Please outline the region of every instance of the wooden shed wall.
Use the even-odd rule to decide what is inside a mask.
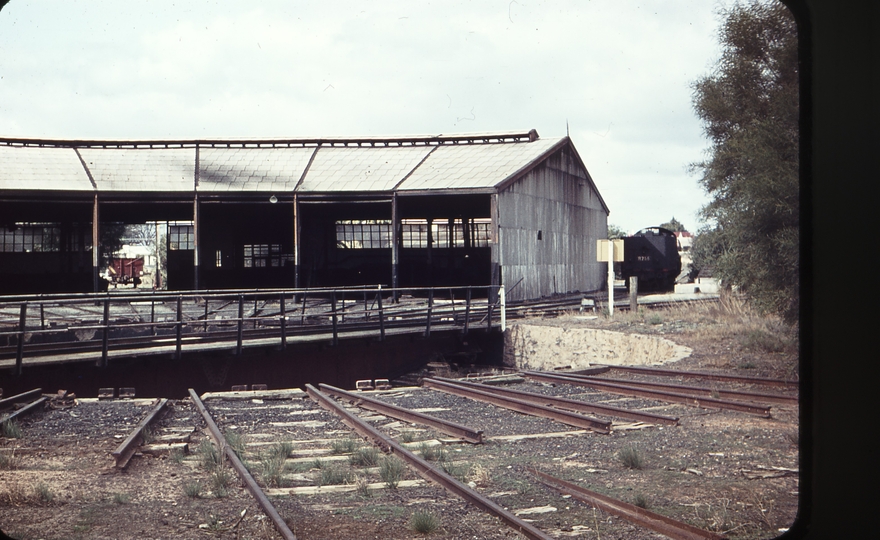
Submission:
[[[607,271],[605,264],[596,262],[596,240],[607,236],[607,214],[598,195],[588,179],[588,174],[567,145],[514,183],[499,192],[497,202],[497,222],[499,229],[498,261],[501,265],[504,284],[507,289],[523,279],[510,293],[510,300],[532,299],[559,293],[594,291],[601,288]]]

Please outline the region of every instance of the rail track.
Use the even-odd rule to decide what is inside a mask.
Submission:
[[[133,455],[152,455],[144,444],[143,428],[151,424],[155,433],[187,424],[203,442],[198,451],[182,459],[191,467],[168,465],[177,477],[196,478],[203,475],[201,447],[208,438],[241,478],[246,492],[260,509],[247,516],[240,511],[246,495],[202,495],[204,504],[215,506],[215,516],[225,511],[227,530],[240,527],[255,535],[260,523],[270,523],[281,538],[358,538],[405,533],[410,509],[400,501],[411,500],[445,518],[443,526],[450,535],[502,538],[508,533],[497,533],[500,522],[527,538],[548,538],[589,533],[643,539],[657,532],[673,538],[720,538],[718,526],[684,511],[688,490],[674,488],[677,481],[692,487],[698,466],[709,474],[708,462],[674,473],[664,472],[661,514],[633,506],[626,494],[630,473],[613,471],[617,452],[636,434],[656,432],[660,440],[700,441],[703,436],[690,432],[704,430],[714,439],[722,436],[689,413],[690,404],[665,402],[655,395],[614,398],[623,404],[608,405],[609,390],[582,387],[578,382],[584,379],[611,379],[612,369],[599,368],[590,377],[567,374],[551,383],[508,377],[509,385],[499,386],[439,377],[425,379],[423,387],[399,387],[383,391],[348,391],[326,385],[307,386],[307,393],[297,389],[196,394],[192,389],[188,400],[139,400],[140,414],[127,413],[127,437],[110,445],[90,433],[81,442],[96,439],[121,470],[130,460],[138,465],[113,482],[148,474],[151,481],[168,482],[148,470],[170,461],[147,459],[131,460]],[[122,399],[88,400],[62,411],[36,407],[24,423],[24,431],[38,431],[44,419],[56,426],[83,416],[98,424],[109,415],[101,408],[133,408],[135,401]],[[392,481],[383,477],[384,462],[399,457],[411,469]],[[746,411],[718,409],[737,423],[768,422]],[[49,397],[36,390],[0,401],[5,406]],[[573,411],[590,422],[559,426],[557,413]],[[641,375],[643,386],[660,385],[667,375]],[[796,401],[780,400],[781,413],[796,417]],[[688,385],[691,393],[721,390],[718,381],[708,386]],[[766,454],[760,449],[746,458],[750,469],[761,471],[755,463]],[[170,522],[156,535],[182,534],[178,524]],[[596,521],[596,511],[619,517],[620,522]],[[769,469],[772,477],[784,478],[790,469]],[[282,457],[274,471],[269,464],[275,454]],[[597,467],[597,459],[605,459],[604,470]],[[369,461],[371,445],[379,450]],[[98,433],[106,433],[106,427],[95,426]],[[731,433],[732,440],[742,440],[738,433]],[[664,415],[650,409],[665,407]]]

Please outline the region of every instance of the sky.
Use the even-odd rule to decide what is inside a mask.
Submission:
[[[720,54],[717,35],[720,7],[731,5],[729,0],[629,0],[375,1],[371,2],[301,1],[35,1],[11,0],[0,12],[0,137],[83,139],[119,139],[431,135],[457,133],[537,130],[541,137],[570,137],[610,210],[609,222],[631,233],[675,218],[692,231],[699,229],[698,209],[709,201],[688,165],[704,159],[709,146],[692,106],[692,83],[710,73]]]

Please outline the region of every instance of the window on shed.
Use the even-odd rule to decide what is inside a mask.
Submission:
[[[349,249],[376,249],[391,248],[392,229],[390,220],[338,220],[335,225],[337,247]]]
[[[430,227],[432,248],[456,248],[465,247],[465,229],[461,219],[454,220],[451,232],[448,219],[434,219]],[[428,248],[428,221],[424,219],[403,219],[401,223],[401,247],[406,248]],[[489,247],[491,238],[491,218],[473,218],[468,220],[468,244],[472,247]]]
[[[174,250],[194,250],[194,230],[193,225],[169,225],[169,249]]]
[[[60,251],[60,227],[53,223],[16,223],[3,229],[0,235],[0,251],[7,252],[55,252]]]
[[[293,263],[293,254],[285,254],[281,253],[282,248],[281,244],[245,244],[243,247],[243,266],[246,268],[258,268],[286,266]]]

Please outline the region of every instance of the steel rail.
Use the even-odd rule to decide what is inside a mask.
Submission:
[[[521,372],[526,377],[547,382],[564,383],[588,387],[616,394],[641,397],[705,408],[717,408],[737,411],[766,417],[770,417],[770,407],[742,402],[730,401],[706,397],[655,390],[613,383],[606,383],[595,380],[588,380],[552,374],[533,372]]]
[[[375,411],[398,420],[430,426],[446,434],[477,444],[482,443],[483,431],[474,429],[460,424],[448,421],[429,415],[387,403],[362,395],[353,393],[322,383],[318,386],[322,391],[338,398],[344,399],[358,406]]]
[[[219,449],[224,453],[239,476],[244,482],[246,487],[266,514],[273,522],[276,529],[285,540],[297,540],[294,534],[263,492],[243,463],[228,444],[206,407],[194,390],[191,387],[188,391],[193,402],[205,420],[211,435]]]
[[[782,395],[710,388],[696,386],[659,383],[611,378],[597,378],[582,374],[565,373],[565,376],[580,378],[587,380],[597,380],[603,382],[615,383],[664,391],[684,392],[697,395],[704,394],[714,398],[714,394],[721,398],[759,402],[769,402],[783,404],[798,404],[798,397]]]
[[[34,410],[39,406],[48,400],[49,397],[43,396],[26,405],[20,409],[13,412],[1,418],[0,419],[0,425],[6,422],[14,419],[19,416],[21,416]]]
[[[102,340],[80,341],[29,344],[24,349],[26,359],[36,357],[104,350]],[[146,349],[165,346],[175,346],[177,336],[173,334],[149,335],[108,339],[108,351],[121,352],[128,350]],[[182,334],[183,350],[202,344],[208,345],[230,341],[230,347],[234,348],[237,334],[235,330],[224,330],[205,333]],[[330,332],[330,327],[311,325],[306,327],[294,326],[286,326],[286,335],[288,343],[290,338],[321,335]],[[254,340],[281,337],[281,327],[275,327],[252,329],[243,329],[243,343]],[[372,331],[383,332],[383,323],[381,322],[349,323],[340,326],[338,335],[343,336],[356,332]],[[413,320],[389,321],[384,322],[384,329],[424,329],[424,320]],[[0,347],[0,359],[16,359],[16,346]],[[441,321],[442,327],[435,330],[442,331],[450,330],[447,325],[459,331],[467,325],[463,322]],[[137,323],[143,326],[174,326],[180,323]],[[80,329],[76,327],[70,330]]]
[[[115,466],[118,469],[124,469],[127,465],[139,446],[143,441],[143,432],[146,427],[156,419],[163,410],[167,404],[168,398],[161,398],[149,413],[139,423],[122,443],[111,454],[116,461]]]
[[[426,387],[467,398],[488,403],[532,416],[538,416],[554,420],[561,423],[590,430],[602,434],[609,434],[611,427],[611,422],[602,420],[577,413],[537,404],[517,398],[503,396],[485,391],[453,383],[446,382],[431,378],[424,378],[422,384]]]
[[[555,396],[548,396],[536,393],[509,389],[478,383],[434,377],[437,380],[474,388],[487,392],[519,399],[541,405],[545,405],[580,412],[589,412],[603,414],[609,416],[655,424],[678,425],[679,418],[645,412],[636,411],[605,405],[591,403],[573,399]]]
[[[40,388],[36,388],[29,391],[8,397],[6,398],[0,399],[0,409],[4,409],[13,404],[33,398],[40,397],[42,389]]]
[[[746,384],[754,384],[772,386],[783,386],[791,388],[799,388],[799,382],[790,380],[774,379],[758,377],[747,377],[706,372],[688,371],[683,371],[659,368],[630,366],[595,364],[590,364],[596,366],[609,367],[614,370],[618,370],[636,373],[663,376],[678,376],[686,378],[702,378],[710,380],[728,381]]]
[[[384,450],[399,456],[415,469],[418,474],[427,480],[435,482],[448,491],[483,510],[496,516],[512,528],[529,538],[537,540],[551,540],[550,536],[534,526],[522,520],[500,506],[454,478],[442,470],[435,467],[408,450],[399,443],[349,412],[331,398],[311,385],[306,383],[306,390],[311,398],[322,407],[335,414],[349,427]]]
[[[721,540],[725,536],[698,528],[625,502],[603,495],[566,481],[536,470],[534,472],[543,484],[599,509],[669,537],[675,540]]]

